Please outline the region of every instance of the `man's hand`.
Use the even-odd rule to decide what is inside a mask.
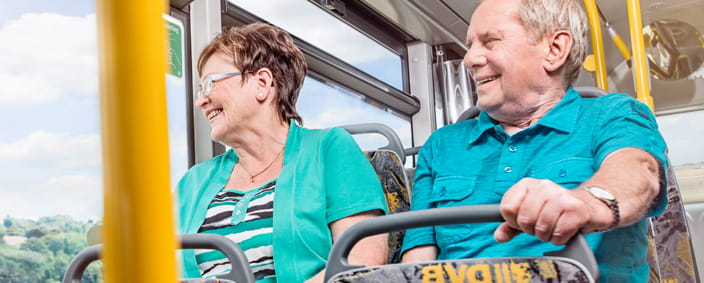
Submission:
[[[501,224],[494,233],[495,239],[499,242],[506,242],[522,232],[534,235],[544,241],[548,241],[558,245],[563,245],[577,233],[581,231],[586,233],[609,226],[613,217],[608,206],[581,189],[569,190],[551,181],[529,178],[524,178],[509,189],[503,197],[500,206],[500,211],[506,222]]]

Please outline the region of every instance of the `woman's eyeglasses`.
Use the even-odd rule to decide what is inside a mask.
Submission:
[[[197,100],[200,94],[207,97],[211,94],[215,86],[216,82],[224,79],[239,75],[246,73],[250,73],[251,71],[245,72],[237,72],[218,74],[214,74],[206,76],[202,79],[199,85],[199,90],[195,94],[194,100]]]

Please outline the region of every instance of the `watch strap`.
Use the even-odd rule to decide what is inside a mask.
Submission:
[[[601,188],[593,186],[589,186],[584,188],[584,190],[590,193],[590,194],[604,203],[609,207],[612,213],[613,220],[609,227],[602,229],[598,229],[593,232],[599,233],[606,232],[612,230],[618,226],[620,222],[620,211],[619,207],[618,202],[612,194],[605,190]]]

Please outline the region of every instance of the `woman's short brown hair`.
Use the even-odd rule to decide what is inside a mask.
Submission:
[[[302,124],[302,120],[296,109],[295,105],[304,80],[307,74],[307,64],[301,51],[294,43],[292,38],[287,32],[265,23],[255,23],[244,26],[230,27],[224,27],[221,33],[216,36],[202,51],[198,60],[197,70],[200,75],[208,59],[218,50],[232,57],[232,62],[243,74],[243,82],[250,76],[250,72],[254,72],[265,67],[272,71],[274,83],[278,90],[278,94],[275,99],[279,114],[282,121],[288,123],[291,118]]]

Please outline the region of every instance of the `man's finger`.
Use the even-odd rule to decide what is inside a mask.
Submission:
[[[523,184],[527,182],[523,179],[517,183],[509,189],[506,192],[502,198],[500,205],[500,211],[502,216],[507,223],[514,227],[519,227],[517,221],[517,216],[521,205],[527,193],[526,186]]]
[[[523,232],[519,230],[512,228],[507,223],[503,222],[505,223],[501,223],[499,227],[495,230],[495,240],[500,243],[506,242],[512,239],[517,235]]]

